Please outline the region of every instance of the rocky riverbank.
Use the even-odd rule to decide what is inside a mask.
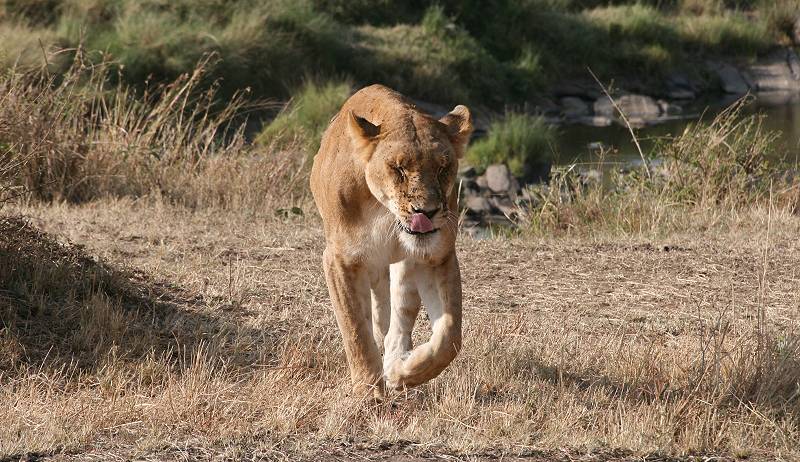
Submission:
[[[684,116],[686,106],[695,105],[695,101],[732,100],[750,93],[774,105],[787,104],[800,98],[800,58],[794,48],[780,48],[752,63],[732,63],[706,60],[694,74],[683,72],[670,72],[659,87],[648,89],[636,83],[621,86],[611,90],[615,101],[633,127],[640,127],[659,123]],[[560,125],[578,124],[600,127],[623,123],[616,108],[595,81],[570,81],[557,86],[533,110],[546,118],[549,123]]]

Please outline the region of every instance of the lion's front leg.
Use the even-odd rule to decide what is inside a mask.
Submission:
[[[402,272],[398,271],[406,280],[397,282],[403,286],[393,291],[392,319],[386,342],[386,357],[384,363],[384,373],[387,387],[398,389],[419,385],[437,376],[456,356],[461,347],[461,284],[458,263],[454,253],[439,266],[430,266],[424,263],[402,262]],[[411,347],[410,332],[417,314],[412,310],[414,300],[409,291],[413,285],[419,295],[415,303],[418,309],[419,297],[426,308],[432,327],[432,335],[428,341],[408,351]],[[395,293],[403,293],[405,302],[395,303]],[[393,270],[392,277],[396,276]]]
[[[390,295],[390,280],[389,267],[374,270],[371,276],[372,312],[372,328],[374,340],[379,351],[384,349],[384,341],[389,329],[391,312]]]
[[[371,323],[370,283],[367,268],[360,264],[349,264],[327,248],[323,255],[326,280],[340,331],[342,336],[354,390],[359,393],[364,392],[372,386],[374,396],[379,397],[383,395],[383,386],[381,358],[373,338]]]
[[[417,288],[415,273],[415,263],[405,260],[390,266],[391,308],[389,328],[384,340],[384,357],[383,361],[385,374],[387,375],[396,361],[407,357],[412,348],[412,333],[421,305],[421,300]]]

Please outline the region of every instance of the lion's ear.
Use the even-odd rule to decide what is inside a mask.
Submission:
[[[348,115],[348,130],[351,138],[359,149],[367,148],[375,143],[380,133],[380,127],[371,123],[366,119],[355,114],[355,111],[350,111]]]
[[[447,127],[449,138],[456,150],[459,158],[462,157],[468,143],[473,130],[472,118],[469,110],[466,106],[458,105],[449,113],[439,120],[442,123]]]

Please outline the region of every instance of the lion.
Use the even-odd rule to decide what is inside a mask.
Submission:
[[[341,333],[354,391],[382,398],[386,390],[400,390],[423,384],[440,374],[456,357],[462,345],[462,300],[460,271],[455,249],[457,230],[457,194],[455,183],[459,160],[463,155],[473,130],[470,111],[461,104],[439,120],[422,111],[406,97],[384,86],[372,85],[358,91],[349,98],[324,132],[319,150],[314,159],[310,182],[312,194],[323,221],[326,246],[323,255],[324,272],[338,326]],[[411,334],[422,303],[426,308],[433,333],[428,341],[413,348]]]

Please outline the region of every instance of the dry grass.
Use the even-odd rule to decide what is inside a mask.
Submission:
[[[392,446],[390,456],[438,451],[454,457],[533,454],[541,458],[683,457],[693,454],[793,459],[800,456],[800,341],[797,335],[800,286],[796,181],[773,178],[778,170],[761,166],[769,141],[754,120],[729,117],[697,127],[664,149],[670,160],[652,181],[627,174],[612,188],[584,188],[569,176],[556,176],[530,225],[536,232],[517,238],[460,241],[466,312],[464,349],[454,365],[432,383],[378,405],[351,395],[346,365],[320,268],[323,241],[318,220],[304,190],[304,152],[246,145],[240,128],[241,103],[218,109],[212,94],[195,92],[203,69],[141,95],[123,86],[109,86],[104,68],[88,67],[79,59],[64,80],[11,73],[0,80],[0,185],[28,192],[24,198],[5,204],[3,214],[25,213],[31,220],[0,218],[0,404],[0,459],[29,455],[70,459],[272,459],[382,457],[381,447]],[[275,207],[300,206],[306,213],[274,214]],[[427,324],[422,318],[417,340],[424,338]],[[548,233],[564,229],[589,232]]]
[[[0,166],[0,172],[14,173],[0,177],[0,187],[13,187],[26,191],[33,199],[78,202],[104,197],[153,197],[190,207],[220,206],[235,209],[262,209],[291,203],[305,195],[304,165],[306,157],[300,145],[256,146],[245,144],[244,129],[248,112],[263,109],[265,105],[247,103],[238,95],[223,105],[215,102],[215,85],[209,90],[199,90],[206,84],[208,60],[201,61],[192,73],[181,76],[169,85],[148,87],[142,92],[120,84],[113,84],[112,65],[105,63],[92,65],[79,49],[74,63],[66,75],[55,77],[44,71],[11,72],[0,77],[0,163],[5,159],[16,166],[13,170]]]
[[[421,454],[430,449],[456,454],[522,454],[541,449],[554,458],[706,454],[789,460],[800,456],[800,341],[797,336],[800,285],[796,267],[800,218],[782,211],[756,207],[737,216],[733,227],[676,235],[661,240],[599,241],[561,238],[476,240],[463,238],[459,245],[465,284],[465,346],[459,358],[439,379],[391,402],[375,406],[350,395],[345,361],[320,269],[321,233],[315,217],[278,220],[209,208],[193,212],[158,201],[106,200],[85,205],[11,206],[8,212],[24,212],[42,229],[87,247],[62,245],[16,221],[3,221],[0,235],[2,326],[0,337],[0,443],[0,457],[29,452],[59,453],[68,458],[114,458],[187,459],[226,455],[233,458],[313,458],[329,454],[398,443],[404,453]]]
[[[800,207],[800,183],[796,175],[796,167],[778,159],[774,148],[775,134],[764,129],[761,116],[743,116],[741,112],[748,100],[741,100],[707,122],[699,121],[688,125],[681,135],[663,140],[651,153],[651,160],[642,157],[644,166],[615,169],[604,168],[601,154],[596,168],[606,171],[602,181],[585,181],[575,165],[560,166],[553,170],[548,185],[531,185],[528,192],[535,198],[527,209],[522,211],[520,222],[524,231],[537,235],[561,234],[615,236],[663,236],[696,228],[702,223],[706,227],[734,226],[739,213],[747,213],[754,207],[775,208],[787,214],[795,213]]]

